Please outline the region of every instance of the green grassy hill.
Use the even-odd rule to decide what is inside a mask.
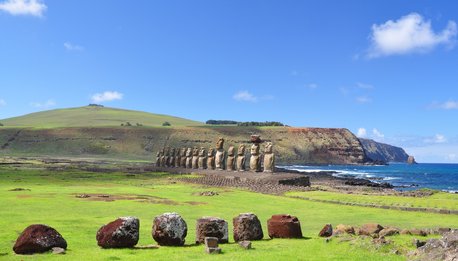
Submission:
[[[69,127],[110,127],[119,126],[128,122],[135,126],[138,123],[144,126],[160,126],[167,121],[173,126],[190,126],[201,125],[203,123],[186,119],[171,116],[138,111],[120,109],[105,107],[91,106],[51,110],[28,114],[23,116],[0,120],[5,127],[25,127],[46,128]]]

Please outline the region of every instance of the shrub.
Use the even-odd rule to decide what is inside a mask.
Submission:
[[[166,121],[167,122],[163,122],[162,125],[163,126],[171,126],[171,124],[170,123]]]

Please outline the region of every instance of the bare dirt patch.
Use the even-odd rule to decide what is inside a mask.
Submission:
[[[154,196],[146,195],[124,194],[118,194],[114,195],[110,194],[72,194],[77,198],[84,199],[92,201],[97,201],[112,202],[118,200],[130,200],[147,203],[156,204],[174,205],[178,205],[181,203],[168,199]]]
[[[187,202],[183,202],[190,205],[206,205],[207,203],[206,202],[202,202],[190,201],[185,201]]]

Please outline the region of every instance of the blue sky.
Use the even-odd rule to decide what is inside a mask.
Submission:
[[[345,127],[359,135],[403,147],[421,162],[458,162],[458,53],[457,40],[458,2],[450,1],[229,1],[69,0],[0,0],[0,119],[48,109],[82,106],[94,102],[109,106],[167,114],[203,121],[210,119],[226,119],[242,121],[280,121],[292,126]]]

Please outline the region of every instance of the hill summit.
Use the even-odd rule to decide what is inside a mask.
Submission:
[[[110,127],[126,125],[158,126],[162,126],[163,122],[168,122],[172,126],[190,126],[201,125],[203,123],[187,119],[166,115],[130,110],[106,107],[92,104],[87,106],[73,108],[49,110],[1,120],[0,121],[4,126],[21,127],[53,128],[64,127]]]

